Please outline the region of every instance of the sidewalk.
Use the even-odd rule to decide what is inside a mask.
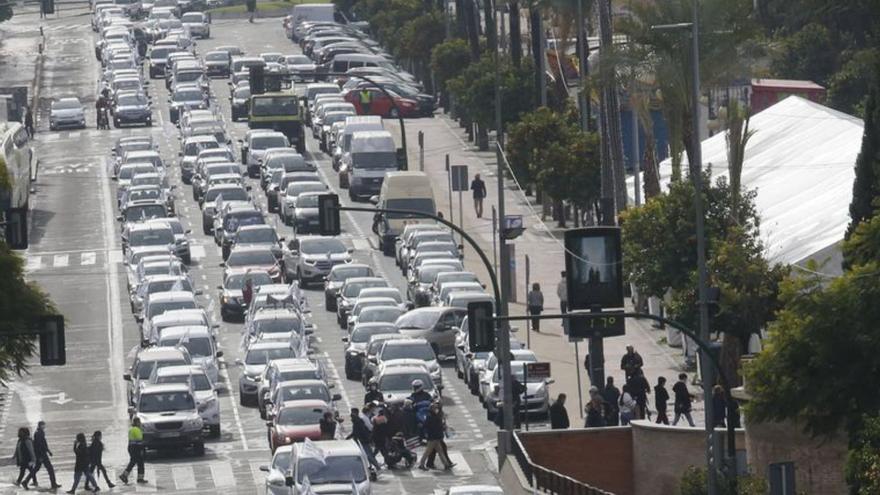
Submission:
[[[463,193],[463,227],[491,258],[493,251],[492,207],[497,205],[497,167],[494,152],[481,152],[468,141],[464,130],[443,114],[431,119],[412,119],[406,121],[409,166],[410,170],[419,170],[418,131],[425,132],[425,171],[432,180],[439,210],[449,219],[459,224],[458,193],[453,193],[452,209],[449,203],[449,186],[444,157],[449,153],[451,165],[467,165],[470,180],[478,172],[487,184],[488,196],[484,202],[483,219],[476,218],[470,192]],[[540,222],[541,206],[531,206],[529,200],[510,179],[505,184],[505,206],[507,215],[522,215],[527,230],[521,237],[512,242],[515,246],[516,296],[509,306],[511,314],[526,315],[525,299],[527,293],[525,271],[527,255],[530,263],[530,283],[539,283],[544,295],[545,311],[558,311],[559,305],[556,288],[564,267],[564,252],[560,230],[555,230],[555,223],[551,221],[545,226]],[[580,378],[583,401],[587,400],[590,383],[582,365],[588,344],[571,344],[563,334],[561,323],[545,319],[540,333],[526,332],[526,325],[521,323],[515,335],[519,341],[528,342],[541,360],[550,362],[555,383],[552,387],[552,395],[567,393],[567,408],[573,425],[581,425],[582,410],[578,413],[578,374]],[[652,387],[660,376],[666,376],[669,393],[679,373],[685,369],[682,350],[665,345],[666,332],[655,328],[648,322],[627,319],[625,337],[605,339],[605,374],[613,377],[618,388],[623,386],[624,377],[619,365],[627,345],[633,345],[643,358],[645,375]],[[485,266],[465,247],[465,265],[485,281],[489,280]],[[693,416],[698,425],[703,423],[703,403],[694,402]],[[393,135],[399,137],[399,126],[395,120],[385,120]],[[692,386],[691,390],[696,396],[701,396],[699,387]],[[667,412],[672,420],[672,405],[671,400]],[[650,409],[654,410],[652,394],[649,398]]]

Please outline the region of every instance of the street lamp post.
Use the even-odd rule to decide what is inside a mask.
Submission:
[[[699,332],[700,339],[708,341],[710,333],[708,307],[708,276],[706,262],[705,219],[702,192],[702,165],[700,135],[699,103],[700,85],[699,56],[699,15],[698,0],[692,0],[692,22],[667,25],[652,26],[652,30],[689,29],[691,33],[691,98],[692,113],[691,117],[692,149],[690,164],[690,175],[693,182],[696,232],[698,283]],[[709,360],[704,355],[700,361],[705,409],[704,413],[707,447],[707,478],[709,495],[718,495],[719,450],[716,446],[714,431],[714,419],[712,393],[714,371]]]

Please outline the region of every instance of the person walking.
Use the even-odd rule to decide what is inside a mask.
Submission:
[[[722,428],[726,427],[726,416],[727,402],[723,388],[719,385],[715,385],[713,388],[712,398],[713,406],[713,426]]]
[[[34,444],[30,436],[29,428],[25,427],[21,427],[18,431],[18,438],[13,457],[16,464],[19,468],[19,475],[14,484],[28,490],[28,481],[33,480],[33,485],[36,486],[35,473],[35,463],[36,457],[34,448]]]
[[[33,138],[35,133],[34,126],[34,119],[32,111],[30,106],[25,107],[24,123],[25,129],[29,137]]]
[[[326,411],[319,423],[321,435],[321,440],[334,440],[336,435],[337,421],[332,412]]]
[[[432,404],[429,410],[424,426],[426,434],[427,445],[419,461],[419,470],[429,470],[425,464],[430,455],[436,452],[439,456],[445,470],[451,470],[455,464],[451,462],[441,444],[444,437],[444,430],[443,419],[441,415],[437,404]]]
[[[631,420],[635,418],[635,409],[637,405],[630,392],[630,385],[626,383],[623,387],[619,402],[620,408],[620,422],[621,426],[625,426],[629,424]]]
[[[613,377],[607,377],[606,384],[601,393],[603,399],[606,405],[606,413],[605,417],[607,426],[619,426],[619,413],[620,411],[618,403],[620,398],[621,393],[619,389],[615,386]]]
[[[560,302],[560,307],[562,315],[568,313],[568,293],[566,273],[565,271],[562,271],[560,280],[557,286],[557,295]]]
[[[532,287],[527,296],[527,309],[529,314],[533,316],[532,321],[532,330],[536,332],[540,332],[540,319],[535,317],[539,316],[543,310],[544,302],[544,297],[539,283],[533,283]]]
[[[372,92],[366,87],[360,90],[358,94],[359,96],[359,101],[361,109],[361,115],[371,115]]]
[[[478,218],[482,218],[483,212],[483,201],[487,195],[487,191],[486,186],[479,173],[476,173],[471,183],[470,188],[473,194],[475,212]]]
[[[673,422],[673,426],[677,425],[681,417],[684,416],[691,427],[695,426],[691,413],[693,396],[688,389],[687,384],[687,373],[680,373],[678,382],[673,386],[674,400],[674,410],[675,414]]]
[[[130,458],[128,465],[125,469],[119,476],[124,484],[128,484],[128,477],[134,467],[137,466],[137,483],[144,484],[148,482],[144,479],[144,453],[143,432],[139,418],[135,417],[132,421],[128,433],[128,451]]]
[[[440,402],[435,402],[437,409],[437,413],[442,419],[444,435],[440,440],[440,448],[429,455],[425,464],[430,469],[434,469],[437,453],[440,452],[448,458],[448,445],[446,444],[445,439],[449,434],[449,429],[446,420],[446,416],[444,411]]]
[[[635,374],[629,382],[631,395],[636,402],[636,408],[634,414],[634,419],[650,419],[650,412],[648,408],[648,401],[647,396],[650,392],[651,388],[641,369],[638,369]]]
[[[356,408],[351,408],[350,415],[352,423],[352,431],[345,439],[354,439],[359,445],[367,457],[368,462],[378,471],[380,467],[373,453],[371,443],[371,437],[372,433],[370,427],[368,427],[361,415],[360,411]]]
[[[607,414],[607,406],[599,391],[598,387],[592,386],[589,391],[590,398],[585,408],[585,427],[587,428],[608,426],[605,419]]]
[[[249,14],[249,22],[254,24],[254,20],[256,8],[256,0],[246,0],[246,9]]]
[[[39,421],[34,435],[33,446],[36,457],[36,463],[33,472],[33,481],[36,486],[36,474],[42,466],[45,466],[50,482],[50,489],[56,489],[62,486],[57,483],[53,464],[49,458],[53,455],[46,442],[45,429],[46,425],[45,421]]]
[[[97,483],[89,472],[89,450],[84,433],[77,433],[73,448],[75,456],[74,474],[73,487],[65,493],[70,494],[74,494],[81,478],[85,477],[85,485],[87,491],[90,484],[95,487],[89,491],[96,492],[100,490],[97,487]]]
[[[104,445],[102,441],[102,431],[94,431],[91,442],[88,448],[89,452],[89,463],[88,472],[92,477],[95,482],[102,473],[109,489],[116,485],[111,482],[106,469],[102,462],[102,458],[104,449]],[[88,491],[89,485],[87,480],[86,488]],[[94,486],[97,492],[98,487],[96,483]],[[93,474],[97,472],[98,478]]]
[[[635,375],[636,371],[641,369],[644,363],[642,358],[638,353],[634,351],[634,347],[631,345],[626,345],[626,352],[621,359],[620,367],[625,373],[625,379],[624,383],[628,383]]]
[[[656,423],[668,425],[669,423],[667,412],[667,403],[669,399],[669,394],[665,387],[666,381],[666,377],[660,376],[657,383],[654,388],[655,398],[655,404],[657,411],[657,416]]]
[[[568,429],[570,425],[569,418],[565,406],[565,402],[567,397],[565,393],[560,393],[554,403],[549,408],[549,413],[551,429]]]

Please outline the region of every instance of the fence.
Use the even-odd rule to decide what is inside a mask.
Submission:
[[[594,487],[552,470],[543,467],[532,462],[518,435],[515,431],[513,437],[513,454],[522,472],[535,492],[539,492],[562,495],[614,495],[611,493]]]

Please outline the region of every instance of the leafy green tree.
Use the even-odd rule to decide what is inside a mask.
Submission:
[[[6,21],[12,18],[13,14],[12,3],[4,3],[4,5],[0,6],[0,22]]]
[[[880,63],[875,68],[875,81],[871,88],[865,108],[864,133],[860,151],[855,167],[855,176],[852,200],[850,207],[851,222],[848,228],[847,238],[859,223],[871,217],[874,213],[876,206],[874,202],[880,198]]]
[[[413,62],[416,76],[423,81],[429,82],[431,79],[429,70],[432,52],[434,47],[442,43],[445,37],[446,16],[438,11],[432,10],[406,22],[400,31],[400,41],[396,55],[401,58],[408,59]]]
[[[866,416],[863,421],[863,427],[849,452],[846,465],[846,476],[849,483],[853,488],[853,493],[857,495],[871,495],[880,493],[880,418],[876,416]]]
[[[788,37],[783,39],[779,53],[774,57],[771,68],[774,74],[782,78],[811,80],[821,85],[825,85],[830,75],[836,70],[838,55],[835,51],[835,45],[832,41],[832,35],[827,27],[818,23],[810,23]]]
[[[738,477],[736,490],[732,489],[730,484],[725,482],[723,475],[719,475],[719,495],[767,495],[769,488],[766,480],[755,476],[749,475]],[[705,467],[688,466],[680,481],[678,495],[708,495],[708,489],[707,472]]]
[[[441,43],[435,46],[431,53],[431,68],[434,74],[435,80],[441,94],[441,104],[444,108],[448,108],[449,97],[447,84],[449,80],[458,76],[470,63],[470,54],[467,42],[462,39],[456,38]]]
[[[844,259],[851,265],[859,265],[866,264],[872,261],[880,260],[880,214],[875,214],[872,218],[859,223],[853,231],[849,238],[844,241],[843,246]]]
[[[38,317],[55,313],[54,307],[48,296],[35,284],[26,280],[24,274],[24,263],[21,257],[9,248],[5,241],[0,240],[0,294],[4,294],[0,299],[0,384],[6,384],[15,376],[26,372],[28,360],[35,352],[34,337],[18,335],[14,336],[10,334],[33,328]],[[0,172],[5,172],[4,166]]]
[[[880,51],[876,47],[853,52],[848,50],[844,52],[845,60],[839,70],[828,78],[827,104],[832,107],[859,117],[864,118],[866,114],[866,104],[867,96],[871,91],[871,86],[876,76],[874,68],[880,66]]]

